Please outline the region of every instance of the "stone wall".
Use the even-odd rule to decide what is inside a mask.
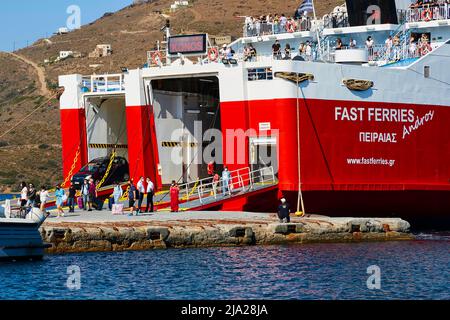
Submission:
[[[318,220],[310,219],[303,222],[286,224],[270,223],[215,224],[207,223],[203,225],[196,224],[159,226],[110,226],[103,224],[84,226],[71,225],[59,226],[45,226],[41,228],[41,233],[45,242],[52,244],[47,253],[64,253],[106,251],[144,250],[174,248],[256,245],[265,245],[299,243],[326,242],[384,241],[389,240],[412,240],[409,223],[400,219],[330,219]]]

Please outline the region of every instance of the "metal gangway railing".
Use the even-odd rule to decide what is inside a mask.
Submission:
[[[104,74],[102,75],[92,75],[87,77],[83,77],[82,82],[82,91],[86,93],[95,93],[100,92],[104,93],[111,92],[125,92],[124,79],[124,74]]]
[[[278,183],[273,167],[265,167],[254,170],[247,167],[229,172],[230,179],[228,180],[221,177],[218,179],[211,177],[195,181],[185,183],[179,185],[181,199],[187,204],[189,208],[193,208],[227,199],[234,196],[239,195],[273,186]]]

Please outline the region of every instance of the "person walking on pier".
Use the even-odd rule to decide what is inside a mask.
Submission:
[[[64,189],[62,189],[60,185],[57,185],[56,188],[55,194],[56,198],[57,214],[57,218],[62,217],[60,216],[64,217],[64,211],[62,207],[65,200],[65,193]]]
[[[227,167],[224,167],[224,169],[222,173],[222,190],[223,196],[226,196],[229,192],[230,194],[230,183],[231,175]]]
[[[46,212],[46,205],[48,201],[49,197],[49,193],[47,190],[46,186],[41,186],[41,189],[39,193],[40,203],[40,210],[44,215]]]
[[[75,187],[73,183],[71,183],[71,184],[68,191],[68,200],[67,204],[69,208],[69,213],[73,213],[75,208],[75,203],[76,191]]]
[[[116,182],[116,184],[114,188],[113,193],[114,204],[119,204],[119,202],[123,195],[123,191],[121,186],[119,182]]]
[[[27,208],[28,206],[28,211],[31,211],[34,206],[36,202],[37,192],[33,184],[30,183],[29,185],[27,197],[28,197]]]
[[[131,211],[129,215],[130,216],[132,216],[135,208],[135,199],[136,201],[137,192],[136,188],[132,182],[131,181],[129,182],[128,193],[129,207]]]
[[[177,183],[173,179],[170,189],[171,208],[171,212],[178,212],[179,210],[179,192],[180,190]]]
[[[89,210],[87,211],[92,211],[93,204],[96,200],[96,186],[93,179],[90,179],[89,182],[89,188],[88,186],[89,194],[88,200],[89,202]]]
[[[290,223],[290,207],[285,198],[281,198],[281,203],[278,208],[278,216],[280,223]]]
[[[138,216],[141,212],[141,209],[144,198],[144,196],[146,193],[146,189],[144,185],[145,180],[142,176],[137,184],[137,186],[138,196],[137,194],[138,200],[138,205],[137,212]]]
[[[81,188],[81,194],[83,201],[83,208],[84,210],[88,210],[88,208],[92,210],[89,198],[89,182],[86,178]]]
[[[149,212],[149,208],[151,213],[154,212],[154,200],[153,202],[154,194],[154,185],[150,178],[148,178],[146,179],[147,185],[147,203],[146,212]]]

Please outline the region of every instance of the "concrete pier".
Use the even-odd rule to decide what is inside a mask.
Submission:
[[[398,218],[336,218],[313,215],[306,217],[293,217],[290,224],[280,224],[274,214],[238,212],[195,212],[173,213],[156,213],[139,216],[113,216],[110,211],[94,212],[77,211],[62,218],[49,217],[41,228],[41,233],[44,240],[52,245],[46,252],[51,253],[63,253],[141,250],[176,248],[282,244],[324,242],[349,242],[372,241],[411,240],[412,236],[409,232],[410,226],[408,222]]]

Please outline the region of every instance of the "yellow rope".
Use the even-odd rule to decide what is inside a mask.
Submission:
[[[116,151],[114,150],[111,155],[110,161],[108,165],[108,167],[102,179],[96,187],[96,188],[98,191],[106,180],[109,174],[111,169],[116,155]]]
[[[187,200],[186,201],[193,195],[197,188],[199,183],[199,180],[197,180],[195,184],[190,193],[189,193],[184,197],[180,198],[183,200]]]
[[[64,188],[71,179],[77,163],[80,155],[80,147],[78,147],[77,151],[74,158],[73,163],[69,172],[66,177],[66,178],[62,184],[61,185],[62,188]]]

